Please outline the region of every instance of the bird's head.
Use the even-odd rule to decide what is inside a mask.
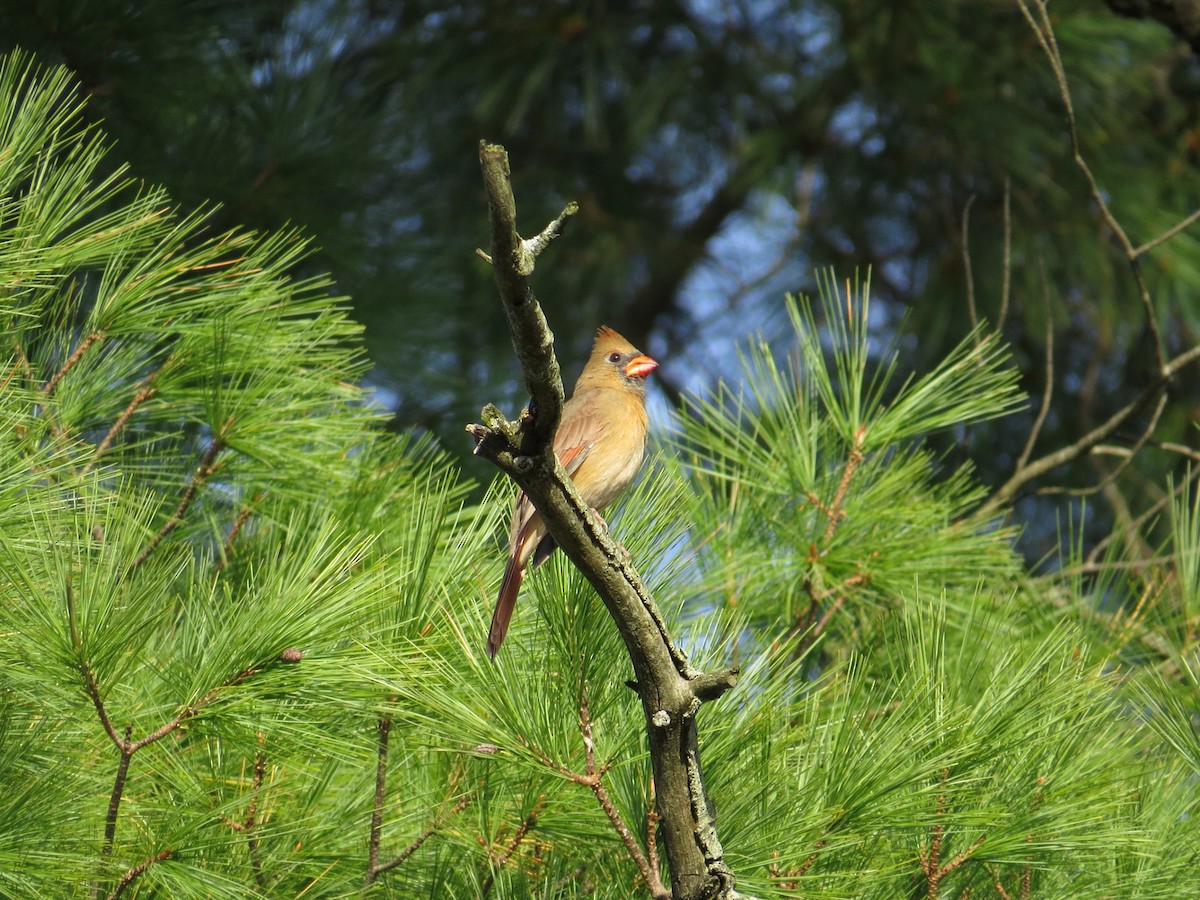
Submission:
[[[620,384],[641,392],[645,390],[645,378],[660,365],[652,358],[643,354],[622,336],[610,328],[602,327],[598,330],[590,358],[581,379],[611,385]]]

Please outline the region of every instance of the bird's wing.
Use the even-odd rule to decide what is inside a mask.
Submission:
[[[554,450],[567,475],[573,477],[594,446],[600,427],[595,417],[590,414],[589,404],[568,404],[554,439]],[[517,553],[525,547],[535,531],[542,532],[537,535],[540,540],[544,530],[536,510],[522,490],[517,495],[510,534],[510,553]],[[528,552],[532,553],[534,548],[530,547]]]
[[[554,450],[567,475],[573,476],[593,448],[603,429],[602,421],[595,415],[593,397],[574,398],[566,407],[554,440]]]

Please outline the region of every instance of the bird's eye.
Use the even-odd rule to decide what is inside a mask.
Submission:
[[[621,354],[615,351],[610,354],[608,358],[611,363],[619,363],[621,360]]]

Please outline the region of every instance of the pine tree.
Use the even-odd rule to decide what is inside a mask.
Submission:
[[[295,277],[306,244],[296,234],[204,233],[204,211],[177,211],[164,193],[131,180],[81,114],[67,76],[14,54],[0,64],[0,308],[6,336],[0,406],[0,805],[0,894],[13,897],[234,896],[648,897],[672,880],[661,858],[642,715],[620,639],[590,585],[561,554],[532,575],[505,651],[494,664],[482,653],[486,621],[501,563],[496,537],[511,489],[501,481],[475,506],[471,485],[428,439],[389,435],[363,386],[362,334],[324,282]],[[818,299],[789,300],[792,341],[746,348],[746,385],[691,402],[636,490],[608,519],[697,666],[741,665],[739,684],[699,714],[704,771],[727,861],[743,895],[759,897],[1182,897],[1197,892],[1197,629],[1200,606],[1200,500],[1190,480],[1164,486],[1166,530],[1149,564],[1113,540],[1099,562],[1069,549],[1052,575],[1031,574],[969,468],[953,470],[931,439],[1007,413],[1026,402],[1000,340],[977,329],[928,371],[908,373],[876,344],[867,284],[824,279]],[[1065,522],[1064,545],[1078,547],[1079,525]]]

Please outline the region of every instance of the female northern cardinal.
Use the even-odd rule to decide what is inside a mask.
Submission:
[[[566,473],[570,476],[585,502],[598,513],[615,500],[632,482],[642,462],[648,426],[645,404],[645,378],[659,366],[656,361],[641,353],[616,332],[606,327],[599,328],[591,354],[576,384],[573,395],[565,405],[552,447]],[[517,493],[510,530],[509,556],[487,640],[487,656],[494,658],[507,632],[525,570],[531,559],[534,567],[544,561],[556,547],[541,517],[523,492]]]

